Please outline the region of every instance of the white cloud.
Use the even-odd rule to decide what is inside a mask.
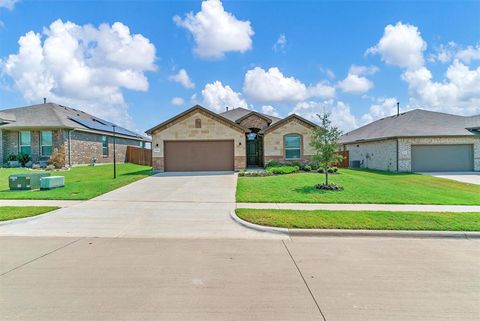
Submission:
[[[388,64],[395,65],[405,68],[414,69],[421,67],[424,63],[423,51],[425,51],[427,47],[426,43],[422,38],[420,33],[417,27],[409,24],[405,24],[399,22],[395,25],[387,25],[385,28],[384,33],[377,45],[368,49],[366,53],[379,54],[384,62]]]
[[[209,58],[222,58],[226,52],[244,52],[251,49],[254,32],[249,21],[238,20],[233,14],[225,11],[221,1],[217,0],[206,0],[202,2],[201,9],[198,13],[194,14],[192,12],[188,13],[184,19],[177,15],[173,18],[175,23],[191,32],[196,45],[194,49],[195,53],[202,57]]]
[[[393,97],[387,98],[381,98],[377,99],[376,103],[372,104],[370,108],[368,113],[362,115],[361,120],[361,124],[366,124],[385,117],[391,116],[396,114],[397,110],[397,99]]]
[[[338,81],[338,86],[343,92],[355,94],[363,94],[367,92],[374,87],[374,84],[368,79],[362,76],[359,76],[355,74],[349,73],[345,79],[339,82]]]
[[[269,105],[266,105],[262,106],[262,113],[273,116],[278,117],[279,117],[279,113],[277,111],[273,106]]]
[[[184,104],[185,102],[183,98],[179,97],[175,97],[171,99],[171,104],[173,105],[180,106]]]
[[[322,114],[326,112],[331,114],[332,124],[337,127],[346,132],[351,130],[357,127],[357,122],[355,116],[351,112],[349,105],[341,101],[338,101],[331,99],[322,102],[316,101],[306,101],[297,103],[291,112],[299,115],[313,122],[318,123],[319,121],[317,114]]]
[[[442,44],[434,48],[434,53],[429,54],[428,61],[431,62],[435,62],[446,63],[450,61],[453,57],[455,53],[455,52],[458,48],[457,44],[453,42],[449,42],[448,44]]]
[[[215,81],[215,82],[207,84],[202,91],[203,98],[203,102],[204,106],[217,112],[224,111],[226,107],[235,108],[239,107],[248,108],[246,101],[242,98],[240,93],[235,92],[229,85],[224,86],[220,81]]]
[[[264,102],[298,102],[313,97],[332,98],[335,94],[335,88],[325,83],[319,83],[315,85],[307,87],[304,83],[293,77],[286,77],[276,66],[266,70],[256,66],[254,69],[248,70],[245,76],[243,90],[246,95],[253,100]]]
[[[285,47],[287,43],[287,40],[285,34],[280,34],[278,38],[273,47],[273,50],[276,52],[283,52],[285,51]]]
[[[17,0],[0,0],[0,7],[7,8],[8,10],[12,10],[17,2],[19,1]]]
[[[174,75],[169,76],[168,79],[172,81],[176,82],[182,85],[183,87],[188,88],[193,88],[196,86],[195,85],[191,80],[186,70],[184,69],[180,69],[178,73]]]
[[[480,112],[480,82],[480,66],[475,69],[471,69],[457,59],[448,67],[444,80],[440,82],[432,80],[432,74],[425,66],[414,71],[408,70],[401,77],[408,83],[411,100],[410,102],[413,106],[458,114],[474,114]]]
[[[480,60],[480,46],[478,43],[475,47],[471,46],[468,46],[467,48],[460,50],[456,53],[456,58],[457,58],[468,64],[470,64],[472,60]]]
[[[29,103],[40,102],[44,96],[49,100],[79,108],[98,116],[114,120],[126,126],[130,121],[122,91],[123,88],[144,91],[148,90],[148,81],[144,72],[155,70],[155,47],[148,39],[139,34],[131,34],[128,27],[118,21],[112,25],[102,24],[97,28],[91,25],[80,26],[73,23],[57,20],[44,30],[43,35],[30,31],[19,39],[19,50],[17,54],[12,54],[3,60],[2,71],[12,78],[16,87]]]
[[[321,72],[325,74],[328,78],[332,79],[335,78],[335,74],[331,69],[322,67],[321,65],[319,68]]]

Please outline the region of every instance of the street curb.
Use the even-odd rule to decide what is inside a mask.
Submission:
[[[248,222],[240,218],[236,215],[235,210],[230,212],[231,218],[237,223],[247,228],[262,232],[286,234],[292,237],[378,237],[401,238],[438,238],[461,239],[480,239],[480,232],[445,231],[422,231],[400,230],[359,230],[337,229],[292,229],[264,226]]]
[[[263,232],[277,234],[281,234],[288,235],[290,231],[286,228],[282,228],[263,226],[248,222],[242,219],[237,216],[235,210],[231,210],[233,211],[230,211],[230,216],[234,222],[235,221],[238,224],[250,229],[255,230],[259,232]]]

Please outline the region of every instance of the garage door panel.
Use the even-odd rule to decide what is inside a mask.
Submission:
[[[456,144],[454,145],[412,145],[411,155],[412,167],[412,171],[417,172],[437,172],[460,171],[473,171],[473,145],[469,144]]]
[[[211,140],[207,141],[164,141],[165,165],[165,171],[232,171],[234,168],[234,144],[233,140]]]

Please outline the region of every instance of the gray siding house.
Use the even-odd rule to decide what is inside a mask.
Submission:
[[[149,139],[119,126],[76,109],[52,103],[46,103],[37,105],[1,110],[0,115],[0,158],[5,163],[9,155],[28,154],[34,163],[48,160],[55,148],[63,147],[66,155],[66,164],[71,165],[90,164],[94,158],[97,163],[113,163],[113,126],[115,126],[116,155],[117,161],[121,162],[125,161],[127,145],[143,147]]]
[[[480,171],[480,115],[474,116],[462,116],[417,109],[378,120],[345,134],[341,138],[343,149],[349,151],[350,167],[366,168],[390,171],[411,172],[429,172]]]

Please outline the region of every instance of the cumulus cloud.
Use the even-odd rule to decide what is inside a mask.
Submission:
[[[356,65],[352,65],[349,69],[349,74],[352,74],[360,76],[363,75],[372,75],[378,72],[379,70],[380,69],[376,66],[368,66]]]
[[[285,47],[287,43],[287,40],[285,34],[280,34],[278,38],[273,47],[273,50],[276,52],[283,52],[285,51]]]
[[[74,23],[57,20],[40,34],[30,31],[18,39],[19,49],[18,54],[12,54],[3,60],[2,71],[12,79],[15,85],[29,103],[40,102],[44,96],[49,100],[68,105],[74,106],[99,116],[114,120],[125,125],[130,121],[125,100],[122,93],[123,88],[142,91],[148,90],[148,81],[144,72],[155,70],[155,47],[148,39],[139,34],[131,34],[127,26],[117,21],[114,25],[102,24],[97,28],[90,25],[80,26]]]
[[[171,104],[176,106],[180,106],[184,104],[184,102],[185,102],[183,98],[179,97],[175,97],[171,99]]]
[[[427,44],[423,39],[417,27],[409,24],[403,24],[402,22],[398,22],[395,26],[390,24],[386,26],[382,37],[376,45],[368,49],[366,53],[375,54],[379,54],[384,62],[388,64],[395,65],[405,68],[414,69],[421,67],[424,63],[423,52],[427,49]]]
[[[374,84],[368,79],[362,76],[357,76],[359,75],[349,73],[346,78],[339,82],[338,81],[338,86],[343,92],[355,94],[363,94],[367,92],[374,87]]]
[[[18,1],[19,0],[0,0],[0,8],[6,8],[10,10],[14,10],[13,9],[15,5]]]
[[[204,106],[217,112],[224,111],[226,107],[235,108],[239,107],[248,108],[246,101],[242,98],[240,93],[235,92],[229,85],[224,86],[220,81],[215,81],[215,82],[207,84],[202,91],[203,101]]]
[[[397,111],[397,99],[393,97],[387,98],[381,98],[377,99],[375,103],[371,105],[368,113],[362,115],[361,120],[361,124],[366,124],[379,119],[390,116],[395,115]],[[404,111],[404,109],[401,110]]]
[[[330,113],[331,115],[332,124],[345,132],[349,131],[357,127],[357,121],[355,117],[351,112],[349,105],[341,101],[337,101],[333,99],[322,101],[306,101],[297,103],[291,112],[299,115],[313,122],[318,123],[319,121],[317,114]]]
[[[200,56],[206,58],[221,58],[228,52],[244,52],[252,48],[252,38],[254,32],[249,21],[238,20],[232,13],[225,11],[221,1],[219,0],[206,0],[202,2],[201,10],[195,14],[192,12],[188,13],[184,19],[177,15],[173,19],[177,25],[186,29],[191,33],[195,42],[194,52]]]
[[[182,85],[183,87],[188,88],[193,88],[196,86],[195,85],[190,78],[186,70],[184,69],[180,69],[178,73],[170,76],[167,78],[171,81],[177,82],[178,83]]]
[[[276,67],[265,70],[259,67],[255,67],[254,69],[248,70],[245,76],[243,90],[245,94],[254,101],[265,102],[296,102],[305,100],[311,97],[315,97],[330,98],[335,96],[335,88],[325,83],[320,83],[311,86],[307,86],[299,80],[293,77],[284,76],[282,72]]]
[[[266,105],[262,106],[262,113],[273,116],[278,117],[279,117],[279,113],[277,111],[273,106],[269,105]]]
[[[412,108],[422,108],[432,110],[465,115],[479,113],[480,109],[480,67],[472,68],[468,65],[472,60],[480,59],[480,47],[469,46],[460,50],[458,45],[454,43],[438,48],[436,56],[431,56],[429,60],[445,62],[453,60],[449,66],[441,81],[434,80],[431,71],[426,67],[423,53],[427,46],[425,41],[423,40],[417,27],[412,25],[405,25],[400,22],[394,26],[388,25],[383,36],[375,47],[369,49],[368,52],[379,53],[386,63],[397,65],[403,68],[402,78],[408,85],[410,99],[409,103]]]

